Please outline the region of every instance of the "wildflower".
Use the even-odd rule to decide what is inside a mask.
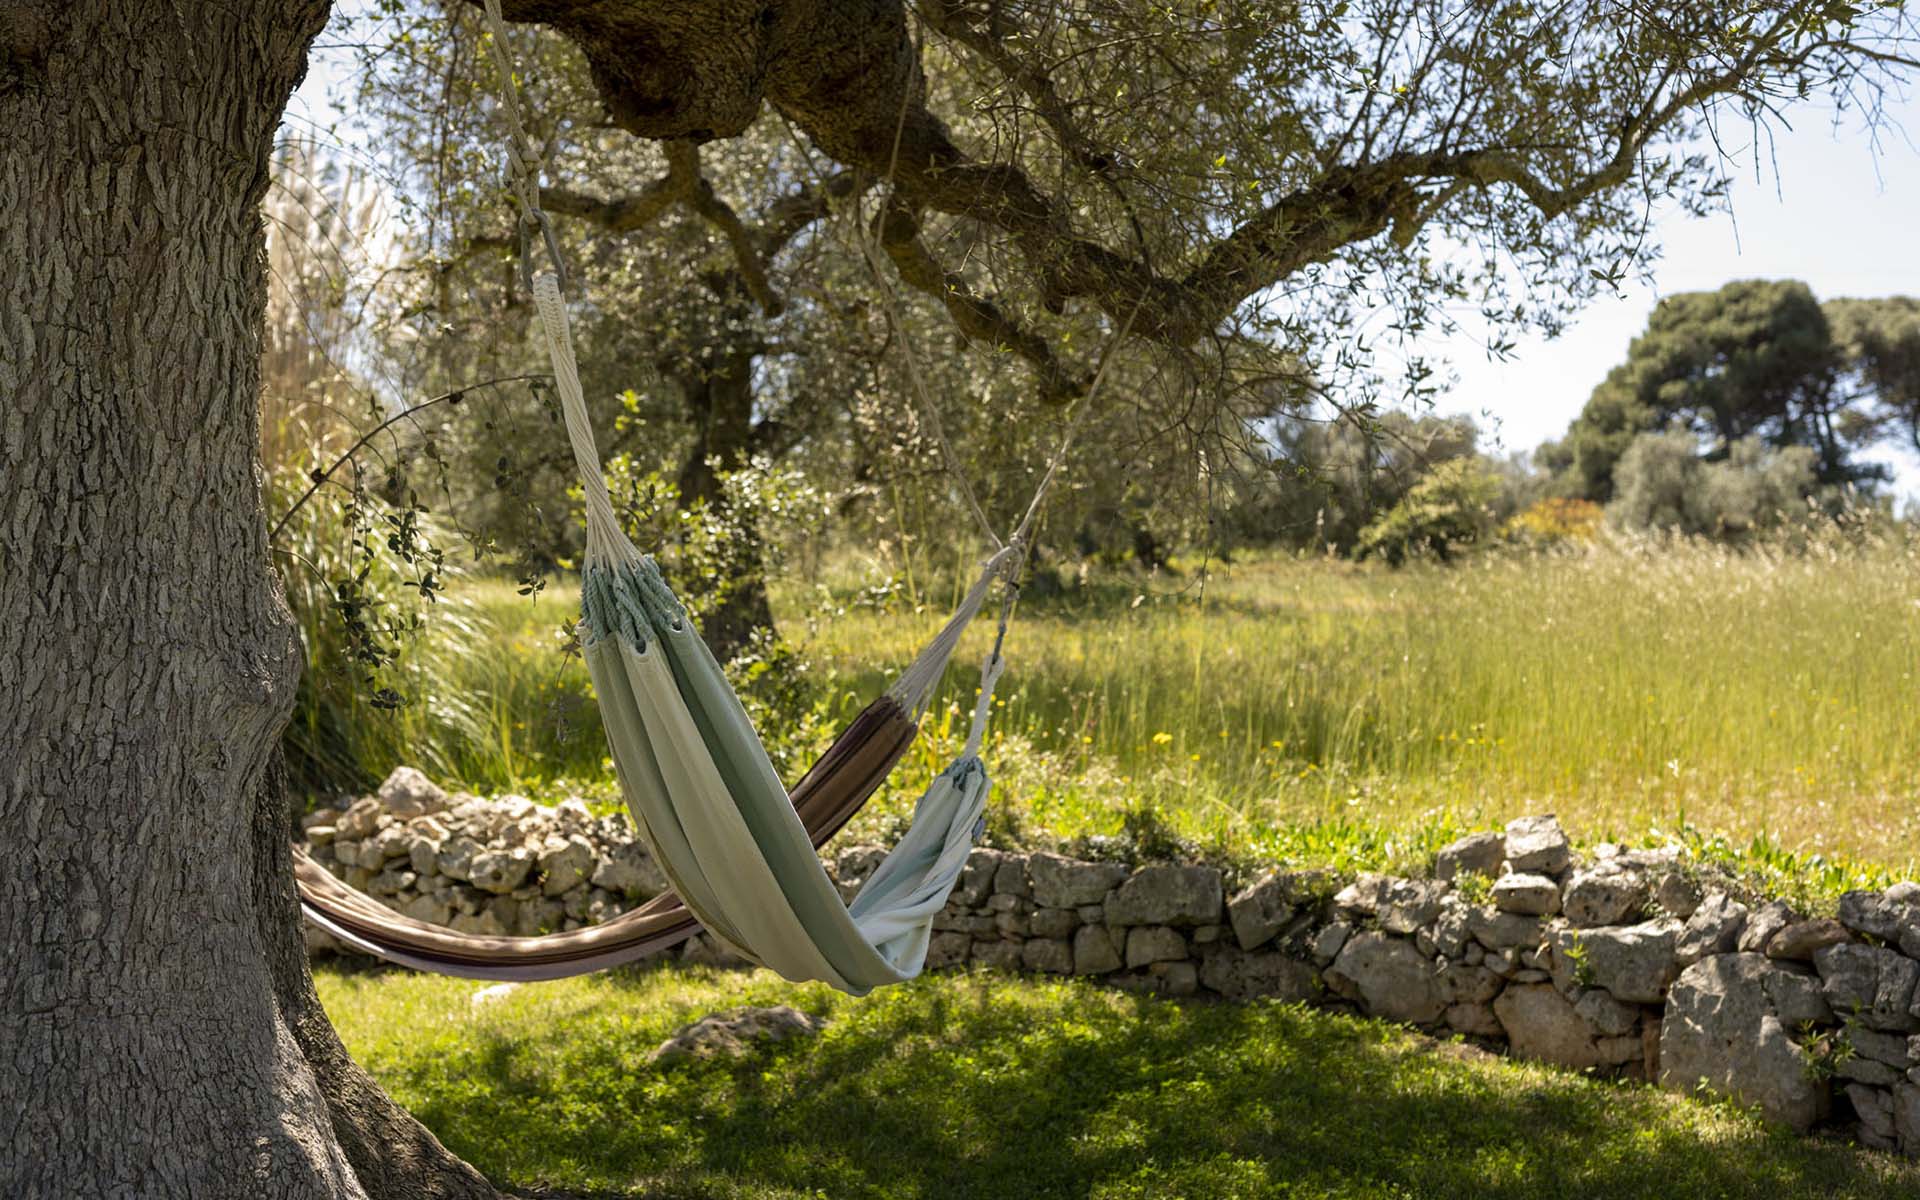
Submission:
[[[1173,739],[1171,734],[1166,732],[1158,732],[1153,735],[1152,742],[1156,745],[1165,745],[1170,743]]]

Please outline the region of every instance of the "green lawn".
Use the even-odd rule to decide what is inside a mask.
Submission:
[[[1486,1057],[1371,1023],[1281,1005],[1178,1004],[1074,984],[973,975],[930,977],[859,1001],[768,976],[672,968],[523,987],[476,1007],[477,983],[393,972],[319,974],[320,992],[354,1056],[453,1149],[499,1181],[598,1196],[956,1200],[967,1198],[1410,1198],[1911,1197],[1920,1189],[1920,1167],[1842,1144],[1785,1135],[1730,1107]],[[645,1054],[682,1022],[739,1003],[789,1003],[829,1019],[825,1034],[730,1061],[649,1066]]]

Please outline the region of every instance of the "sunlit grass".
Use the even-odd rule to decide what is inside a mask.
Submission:
[[[1127,808],[1150,807],[1181,833],[1253,857],[1371,862],[1417,860],[1445,837],[1524,813],[1554,811],[1585,840],[1685,833],[1843,884],[1863,877],[1826,860],[1855,859],[1899,872],[1920,859],[1915,686],[1920,680],[1920,555],[1902,541],[1795,552],[1735,553],[1706,545],[1614,546],[1567,557],[1491,557],[1448,568],[1417,566],[1398,572],[1325,562],[1253,561],[1170,578],[1113,581],[1022,610],[1014,622],[990,757],[999,784],[996,827],[1049,838],[1116,832]],[[537,600],[481,580],[461,592],[489,633],[471,653],[434,659],[427,700],[478,708],[477,734],[456,726],[387,738],[394,753],[486,789],[587,790],[607,775],[584,668],[561,655],[556,630],[573,612],[572,588],[562,580]],[[947,595],[878,612],[851,599],[871,578],[845,563],[825,579],[787,578],[776,595],[783,629],[810,662],[811,725],[794,745],[798,717],[766,719],[768,737],[797,765],[908,661],[946,614]],[[977,663],[992,629],[984,622],[970,634],[908,762],[853,835],[895,822],[961,742]]]
[[[318,975],[322,998],[354,1057],[454,1151],[508,1185],[645,1197],[1048,1198],[1512,1198],[1912,1196],[1920,1169],[1891,1157],[1773,1130],[1732,1107],[1462,1052],[1375,1023],[1269,1003],[1182,1006],[1082,985],[979,975],[929,977],[858,1000],[772,978],[673,968],[531,985],[476,1006],[477,983],[395,972]],[[740,1060],[651,1066],[646,1053],[684,1021],[739,1003],[789,1003],[828,1020],[818,1038],[757,1049]]]

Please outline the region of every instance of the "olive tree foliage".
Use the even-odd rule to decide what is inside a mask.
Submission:
[[[943,303],[968,338],[1023,358],[1044,394],[1083,392],[1087,365],[1067,334],[1117,330],[1216,373],[1202,403],[1261,377],[1273,360],[1226,352],[1245,342],[1300,354],[1336,382],[1365,362],[1361,322],[1384,312],[1388,331],[1448,324],[1447,306],[1473,302],[1496,327],[1556,326],[1592,294],[1646,261],[1648,202],[1667,197],[1696,208],[1717,203],[1722,181],[1709,157],[1685,149],[1714,117],[1765,121],[1791,100],[1824,91],[1871,104],[1877,88],[1912,65],[1913,28],[1900,6],[1829,3],[1718,6],[1602,3],[1158,3],[1112,0],[1059,4],[788,0],[690,4],[508,0],[507,16],[552,28],[581,50],[610,124],[646,140],[697,147],[742,136],[769,107],[801,137],[819,173],[847,170],[871,181],[873,229],[902,282],[940,284]]]
[[[1542,449],[1541,463],[1558,474],[1560,488],[1572,495],[1605,502],[1618,491],[1617,472],[1629,447],[1645,434],[1680,428],[1694,435],[1698,455],[1724,459],[1743,438],[1776,447],[1805,447],[1812,451],[1816,479],[1826,485],[1871,484],[1883,478],[1885,468],[1861,462],[1858,457],[1896,425],[1912,421],[1911,381],[1902,380],[1901,336],[1914,337],[1913,320],[1899,301],[1843,301],[1823,306],[1800,281],[1745,280],[1708,292],[1681,293],[1662,298],[1623,361],[1597,387],[1562,443]],[[1845,322],[1845,332],[1835,329],[1834,313]]]
[[[1805,518],[1818,485],[1817,450],[1806,445],[1773,446],[1752,435],[1733,441],[1723,457],[1709,461],[1699,456],[1697,439],[1687,429],[1638,434],[1630,443],[1617,464],[1614,498],[1606,509],[1608,522],[1625,529],[1682,533],[1736,541],[1766,529]]]
[[[1699,138],[1715,120],[1768,122],[1794,100],[1822,92],[1871,109],[1882,86],[1911,67],[1912,26],[1900,6],[1809,3],[1710,10],[1695,5],[1426,3],[1000,3],[784,0],[693,4],[508,0],[508,19],[544,27],[566,44],[514,36],[548,161],[544,199],[586,262],[582,321],[608,324],[606,397],[630,388],[643,400],[628,424],[656,447],[676,428],[687,450],[675,483],[698,482],[699,462],[750,462],[757,444],[830,462],[882,493],[941,464],[918,416],[902,344],[918,349],[918,373],[981,490],[1015,496],[1112,343],[1121,342],[1073,477],[1089,512],[1118,498],[1217,495],[1216,476],[1263,460],[1264,419],[1311,392],[1367,419],[1391,399],[1431,399],[1442,375],[1432,362],[1383,371],[1380,344],[1453,325],[1470,309],[1499,350],[1517,330],[1559,328],[1583,302],[1649,261],[1648,212],[1660,201],[1703,212],[1721,202],[1724,180]],[[514,289],[507,210],[459,113],[488,114],[476,27],[458,9],[397,17],[410,40],[379,54],[398,69],[371,96],[439,96],[395,142],[432,161],[436,204],[457,201],[439,257],[508,304]],[[742,378],[755,393],[725,445],[701,446],[725,400],[737,411]],[[679,382],[675,412],[648,408],[659,392],[631,385],[644,363]],[[921,496],[957,512],[951,482]],[[696,398],[703,381],[730,381],[713,403]],[[616,300],[601,278],[632,283]],[[655,322],[628,300],[660,304]]]

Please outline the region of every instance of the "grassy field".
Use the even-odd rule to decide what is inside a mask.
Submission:
[[[1901,542],[1741,555],[1709,546],[1614,547],[1567,557],[1490,557],[1452,568],[1372,569],[1331,562],[1259,561],[1152,579],[1119,579],[1026,607],[1016,620],[991,757],[998,781],[997,834],[1054,839],[1116,831],[1128,810],[1152,812],[1179,833],[1251,858],[1367,862],[1415,861],[1445,836],[1523,813],[1554,811],[1585,840],[1677,835],[1841,885],[1920,861],[1915,685],[1920,679],[1920,553]],[[483,789],[610,796],[584,668],[559,650],[573,599],[564,580],[533,601],[485,580],[462,588],[454,616],[479,634],[421,656],[414,704],[394,714],[367,714],[354,753],[376,765],[405,760]],[[870,608],[853,599],[870,577],[847,565],[822,580],[789,579],[777,597],[783,629],[807,665],[758,716],[790,771],[797,771],[937,625],[952,597],[941,592]],[[869,834],[897,819],[958,744],[985,627],[966,642],[912,758],[864,821]]]
[[[397,973],[320,973],[320,992],[353,1055],[452,1149],[501,1182],[579,1194],[748,1200],[835,1198],[1086,1200],[1283,1197],[1352,1200],[1607,1198],[1907,1198],[1920,1189],[1920,1166],[1836,1143],[1793,1137],[1732,1108],[1641,1087],[1611,1085],[1416,1038],[1383,1025],[1278,1005],[1182,1005],[1073,984],[974,976],[931,977],[860,1000],[755,975],[672,968],[523,987],[476,1006],[477,983]],[[790,1003],[830,1022],[818,1038],[759,1049],[741,1060],[650,1065],[645,1054],[681,1023],[735,1003]]]

